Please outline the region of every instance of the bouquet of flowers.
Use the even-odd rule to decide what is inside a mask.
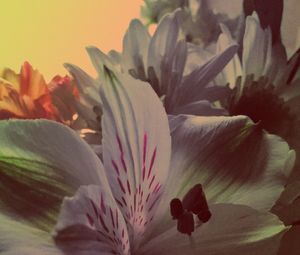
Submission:
[[[64,77],[57,75],[49,82],[26,61],[18,74],[7,67],[0,74],[0,254],[78,255],[115,254],[123,255],[182,254],[225,254],[269,255],[299,254],[300,247],[298,243],[300,214],[300,56],[299,51],[291,52],[284,44],[281,21],[286,2],[282,0],[209,1],[205,0],[146,0],[141,12],[143,20],[133,19],[124,35],[122,53],[112,50],[107,54],[95,47],[86,47],[98,77],[92,77],[75,64],[64,64],[70,74]],[[149,25],[156,27],[154,33],[149,32]]]

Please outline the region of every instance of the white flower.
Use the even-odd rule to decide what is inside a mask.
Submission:
[[[98,49],[94,47],[88,47],[87,51],[100,77],[103,71],[103,65],[107,66],[116,73],[122,73],[129,74],[135,78],[149,83],[163,102],[167,113],[174,114],[219,115],[224,115],[224,110],[217,107],[214,103],[227,95],[229,89],[222,86],[213,86],[211,82],[230,60],[236,52],[237,48],[236,44],[229,45],[226,49],[200,63],[190,65],[191,59],[188,58],[189,45],[183,40],[181,34],[179,17],[181,12],[178,9],[175,13],[165,16],[158,26],[153,36],[150,36],[145,26],[138,20],[132,20],[123,40],[123,52],[120,54],[112,50],[107,56]],[[101,99],[92,97],[92,93],[99,90],[99,84],[94,84],[92,79],[81,69],[73,65],[68,64],[66,67],[77,82],[79,89],[84,100],[90,102],[90,114],[86,114],[83,118],[90,119],[93,114],[95,120],[97,116],[92,111],[94,105],[98,106]],[[203,50],[199,47],[193,47],[193,50],[201,53]]]
[[[180,26],[187,41],[205,47],[212,43],[216,42],[218,37],[221,32],[219,25],[219,23],[223,23],[230,27],[230,31],[237,36],[238,29],[242,20],[242,1],[238,0],[231,0],[230,4],[214,0],[206,1],[208,0],[186,0],[182,1],[156,0],[145,0],[145,4],[142,8],[141,14],[146,20],[148,24],[157,23],[163,18],[165,14],[171,13],[178,8],[182,8]]]
[[[197,117],[180,115],[171,118],[172,150],[168,118],[159,99],[147,84],[125,75],[117,76],[104,65],[101,92],[103,108],[102,130],[103,134],[103,164],[87,144],[68,128],[50,121],[0,121],[0,149],[1,177],[7,180],[0,192],[2,215],[0,219],[0,249],[7,254],[107,254],[260,254],[276,254],[280,243],[280,239],[286,228],[268,211],[281,191],[292,166],[294,154],[284,141],[275,136],[265,134],[245,117]],[[204,199],[203,193],[188,194],[195,185],[200,183],[203,187],[212,217],[205,223],[197,220],[194,226],[186,199],[194,201]],[[192,234],[191,238],[179,232],[170,212],[170,201],[176,197],[182,200],[188,220],[178,217],[179,231]],[[74,195],[64,199],[55,230],[55,246],[46,230],[56,217],[53,212],[63,196],[78,189]],[[18,215],[20,223],[4,214],[14,217]],[[28,225],[28,221],[39,228]]]

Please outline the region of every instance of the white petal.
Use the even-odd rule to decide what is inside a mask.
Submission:
[[[178,191],[177,195],[182,196],[196,183],[201,183],[204,187],[207,198],[211,201],[226,202],[240,199],[241,203],[258,208],[265,208],[270,209],[281,192],[291,170],[290,165],[286,162],[294,160],[294,152],[290,150],[288,145],[281,138],[271,135],[267,135],[247,118],[243,116],[231,117],[193,117],[191,116],[180,122],[175,120],[176,126],[172,133],[172,139],[173,139],[171,171],[168,179],[173,186],[178,187]],[[262,196],[250,198],[252,193],[264,189],[272,191],[272,196]],[[179,183],[175,186],[176,180],[180,180],[183,184]]]
[[[243,64],[243,78],[245,79],[247,75],[253,74],[255,79],[256,79],[265,74],[266,74],[271,63],[272,43],[272,38],[270,28],[263,30],[260,25],[257,14],[255,12],[253,15],[246,18],[246,25],[244,37],[243,42],[243,55],[242,57],[243,61],[242,66]]]
[[[108,55],[114,65],[117,70],[121,72],[122,70],[122,65],[121,67],[122,61],[122,54],[114,50],[112,50],[108,52]]]
[[[104,165],[115,197],[125,218],[136,234],[142,233],[152,219],[160,197],[168,172],[170,156],[170,134],[167,116],[160,100],[149,85],[125,75],[115,77],[107,68],[103,89],[101,95],[103,103],[104,112],[102,121],[103,141],[103,151]]]
[[[72,130],[58,123],[44,120],[27,121],[23,120],[0,121],[0,166],[0,176],[3,181],[0,195],[1,201],[27,220],[32,221],[36,218],[52,221],[53,217],[52,213],[55,213],[63,197],[72,190],[76,189],[82,184],[97,184],[108,185],[102,165],[99,159],[89,146]]]
[[[71,64],[64,64],[65,68],[68,70],[75,80],[75,83],[78,89],[81,96],[91,107],[95,105],[96,105],[100,104],[100,100],[99,91],[100,86],[99,82],[98,82],[83,71],[83,70],[76,66]]]
[[[291,167],[287,163],[289,159],[293,161],[294,153],[283,140],[275,136],[266,135],[263,131],[245,116],[229,117],[205,117],[183,116],[172,117],[170,122],[172,133],[172,158],[168,180],[163,197],[165,203],[160,206],[155,220],[156,232],[162,231],[172,223],[169,211],[169,204],[172,199],[177,197],[181,199],[195,184],[201,183],[209,203],[219,202],[224,203],[238,203],[247,205],[257,209],[263,209],[270,210],[284,187]]]
[[[124,37],[123,42],[123,57],[124,65],[127,71],[134,72],[136,78],[142,79],[146,79],[147,67],[147,60],[148,48],[150,40],[150,35],[145,27],[140,21],[135,19],[135,20],[131,21],[130,25]]]
[[[36,255],[40,254],[51,255],[60,255],[63,253],[54,247],[55,245],[51,238],[50,234],[20,222],[14,220],[10,218],[0,214],[0,250],[1,254],[6,255],[20,255],[18,254],[27,255]]]
[[[213,80],[222,70],[232,58],[235,54],[237,50],[237,45],[231,45],[221,53],[215,56],[208,61],[203,65],[192,71],[189,75],[185,77],[180,88],[178,89],[177,106],[179,106],[196,101],[201,99],[202,94],[209,82]]]
[[[93,65],[97,72],[100,78],[105,73],[104,66],[108,67],[111,70],[117,71],[117,67],[114,63],[112,59],[101,51],[101,50],[93,46],[90,46],[86,48],[88,54],[91,60]]]
[[[167,15],[162,19],[158,25],[156,30],[150,42],[148,54],[148,67],[153,67],[155,71],[156,75],[160,81],[161,73],[161,64],[163,59],[165,58],[167,59],[171,57],[175,49],[179,36],[178,11],[170,15]]]
[[[99,122],[97,119],[97,115],[94,111],[94,107],[101,107],[101,102],[100,98],[99,91],[100,86],[99,81],[97,81],[84,72],[83,70],[76,66],[71,64],[64,64],[65,67],[73,77],[75,81],[76,86],[79,92],[80,98],[76,103],[76,109],[78,113],[86,122],[89,127],[95,130],[99,130]]]
[[[279,220],[273,215],[269,213],[263,213],[246,206],[241,205],[221,204],[211,206],[212,216],[210,220],[197,228],[190,238],[186,235],[181,234],[174,228],[158,236],[151,240],[143,247],[141,253],[146,255],[155,254],[160,254],[164,255],[171,254],[178,255],[182,254],[191,255],[195,254],[216,255],[238,255],[242,254],[249,255],[254,255],[277,254],[281,238],[284,232],[285,228]]]
[[[193,44],[189,43],[188,44],[188,55],[186,65],[185,64],[184,76],[186,76],[192,72],[194,70],[200,66],[205,64],[208,61],[214,56],[211,52],[203,48]]]
[[[130,253],[130,247],[129,238],[125,221],[111,193],[99,186],[92,185],[88,186],[81,186],[73,198],[65,198],[62,207],[56,228],[56,240],[59,246],[69,254],[77,247],[76,253],[78,249],[82,249],[87,252],[96,253],[100,251],[103,252],[119,253],[125,255]],[[82,242],[81,248],[77,246],[78,242]]]
[[[229,63],[228,63],[220,74],[216,79],[217,85],[224,85],[228,83],[231,89],[235,86],[236,80],[238,77],[242,75],[242,69],[240,60],[237,54],[235,54],[235,55]],[[223,51],[229,46],[234,43],[234,41],[228,29],[225,25],[221,24],[222,34],[219,36],[217,44],[217,52],[221,52]]]

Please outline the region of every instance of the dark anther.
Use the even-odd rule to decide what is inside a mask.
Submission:
[[[189,212],[184,212],[180,217],[177,222],[177,230],[182,233],[185,234],[191,235],[192,232],[194,232],[194,221],[193,214]]]
[[[186,210],[191,212],[197,215],[200,221],[205,222],[206,222],[210,219],[211,215],[211,214],[209,210],[206,198],[202,188],[202,184],[198,184],[189,190],[189,191],[184,197],[182,201],[183,206]]]
[[[208,210],[204,210],[206,211],[201,211],[201,212],[197,214],[198,219],[202,222],[204,223],[208,222],[208,221],[211,217],[212,216],[210,211]]]
[[[179,218],[184,212],[182,204],[180,200],[181,199],[175,198],[171,200],[170,204],[170,208],[171,214],[174,220],[175,219],[179,219]]]
[[[177,219],[177,228],[179,232],[190,235],[194,230],[194,221],[193,214],[197,215],[199,220],[204,223],[208,221],[211,217],[211,213],[209,210],[206,198],[202,188],[201,184],[198,184],[191,188],[188,192],[184,197],[182,201],[177,198],[172,199],[170,203],[170,209],[173,219]]]

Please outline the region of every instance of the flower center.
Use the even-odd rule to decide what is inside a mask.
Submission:
[[[231,100],[229,104],[229,111],[230,115],[245,115],[251,118],[255,123],[259,122],[262,128],[273,134],[276,134],[283,137],[287,136],[290,131],[290,129],[293,125],[294,120],[294,116],[290,113],[290,109],[276,91],[273,85],[270,85],[266,79],[262,78],[258,81],[252,81],[246,84],[241,94],[242,95],[238,95],[240,86],[236,87],[235,93]]]
[[[170,211],[173,218],[177,220],[177,228],[179,232],[190,235],[194,230],[195,226],[193,214],[197,215],[198,219],[203,223],[207,222],[211,217],[211,213],[209,210],[206,198],[202,188],[202,184],[198,184],[189,190],[182,200],[175,198],[171,200],[170,205]]]

